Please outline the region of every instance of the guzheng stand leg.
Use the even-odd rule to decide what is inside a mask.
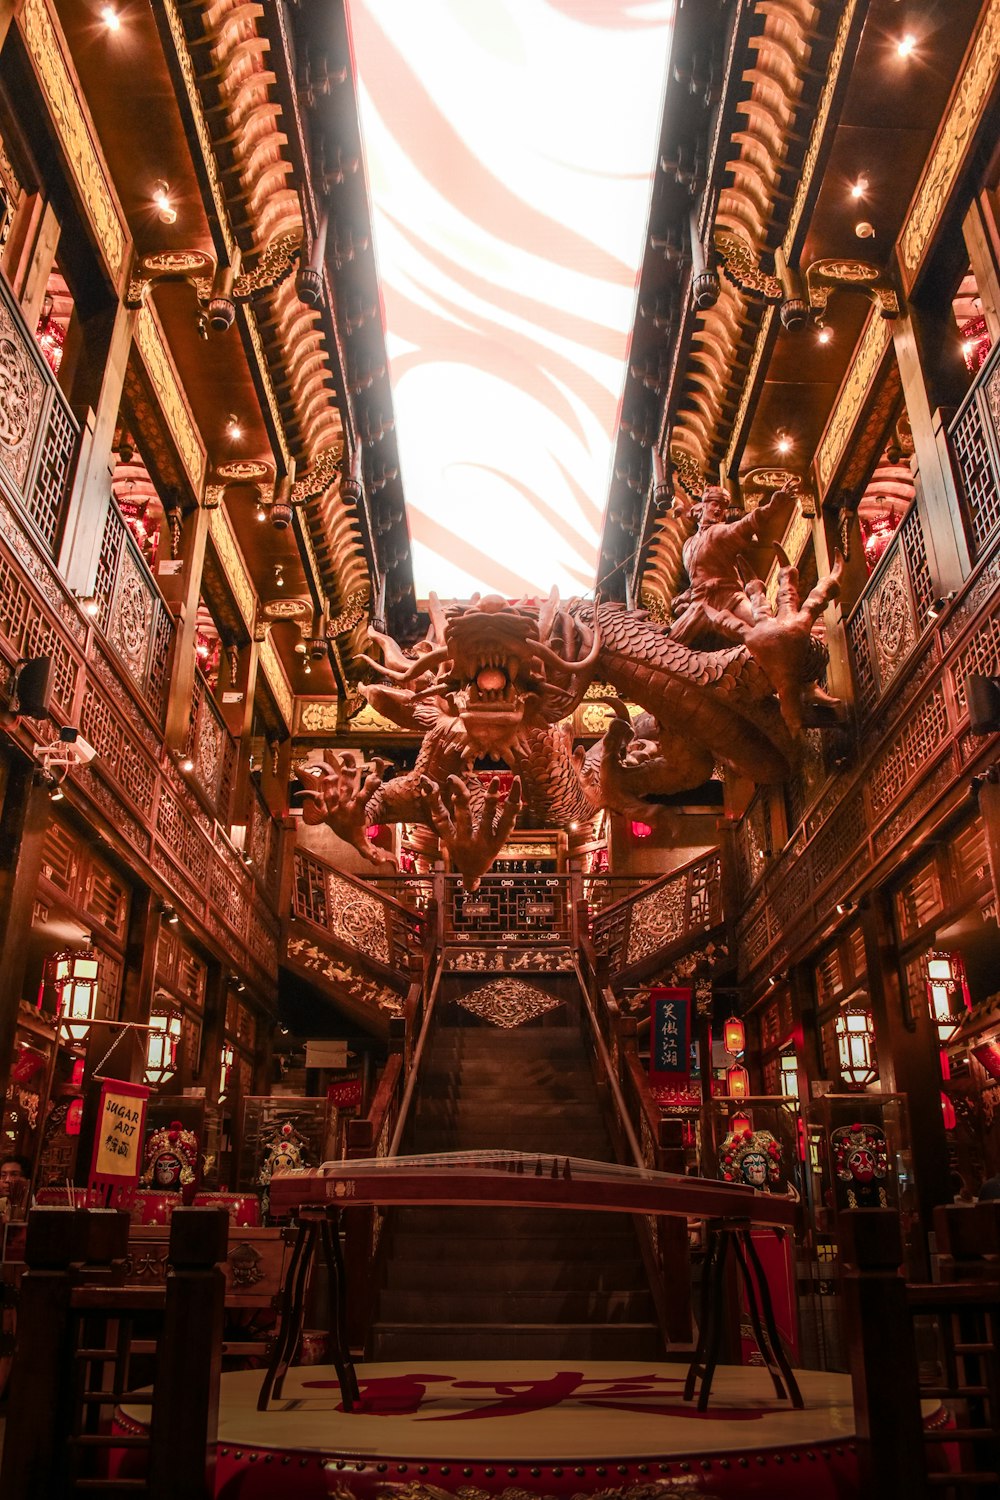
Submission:
[[[279,1331],[268,1363],[257,1404],[258,1411],[267,1411],[272,1397],[280,1397],[285,1376],[293,1358],[300,1338],[304,1321],[304,1296],[321,1222],[326,1222],[313,1213],[301,1213],[296,1220],[296,1240],[285,1278],[282,1295]]]
[[[721,1314],[724,1301],[724,1270],[729,1241],[733,1242],[738,1270],[744,1285],[754,1334],[778,1396],[783,1398],[787,1395],[796,1409],[803,1409],[803,1399],[781,1345],[775,1321],[768,1283],[750,1235],[750,1226],[747,1220],[708,1220],[708,1240],[700,1303],[699,1339],[685,1382],[684,1399],[689,1400],[698,1392],[698,1411],[707,1409],[712,1382],[720,1351],[722,1325]]]
[[[322,1240],[329,1281],[329,1319],[330,1353],[338,1378],[344,1411],[351,1412],[360,1398],[355,1368],[350,1353],[347,1336],[346,1279],[340,1240],[340,1210],[334,1205],[328,1205],[322,1228]]]
[[[692,1399],[700,1381],[699,1410],[706,1409],[713,1374],[718,1358],[721,1333],[721,1312],[724,1300],[724,1270],[729,1236],[711,1220],[708,1226],[707,1252],[703,1269],[699,1309],[699,1331],[698,1342],[687,1375],[684,1390],[684,1400]]]
[[[741,1264],[755,1335],[758,1345],[772,1375],[776,1390],[779,1395],[787,1394],[795,1409],[803,1409],[804,1401],[783,1348],[776,1324],[768,1282],[749,1228],[737,1232],[736,1238],[736,1251]],[[766,1330],[765,1342],[761,1341],[757,1304],[757,1297]],[[772,1360],[777,1369],[772,1368]]]

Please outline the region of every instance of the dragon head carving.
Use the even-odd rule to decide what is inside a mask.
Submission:
[[[450,703],[471,756],[504,754],[525,728],[549,726],[566,717],[580,703],[593,674],[599,648],[598,630],[577,621],[561,604],[555,589],[542,606],[511,602],[498,595],[475,596],[467,607],[452,606],[444,610],[434,594],[430,597],[431,631],[412,661],[390,651],[383,666],[364,656],[364,660],[398,685],[413,684],[414,699],[439,698]]]

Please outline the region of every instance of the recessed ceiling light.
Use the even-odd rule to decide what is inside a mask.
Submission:
[[[832,330],[825,326],[818,329],[817,336],[818,342],[825,345],[832,341]]]
[[[867,192],[869,188],[869,179],[862,173],[852,185],[850,191],[852,198],[859,199],[863,197]]]
[[[234,440],[239,440],[244,434],[237,415],[230,413],[227,424],[227,432],[230,438]]]
[[[174,224],[177,219],[177,212],[170,202],[168,184],[161,180],[154,184],[152,198],[157,208],[160,221],[167,224]]]
[[[778,453],[784,455],[791,451],[793,445],[791,440],[785,433],[781,433],[778,437],[776,445]]]
[[[897,55],[904,58],[912,54],[916,46],[916,39],[912,34],[907,33],[897,42]]]
[[[875,230],[873,225],[867,221],[860,221],[855,226],[855,233],[858,238],[865,239],[869,239],[875,237]]]
[[[106,28],[114,33],[121,29],[121,18],[114,6],[110,4],[107,4],[102,7],[101,14],[101,18]]]

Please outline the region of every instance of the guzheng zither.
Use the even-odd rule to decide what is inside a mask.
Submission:
[[[705,1218],[744,1219],[753,1224],[789,1228],[795,1223],[797,1206],[792,1200],[736,1184],[581,1159],[502,1151],[478,1151],[329,1162],[317,1168],[275,1173],[270,1183],[270,1213],[288,1217],[307,1207],[369,1205],[515,1205]]]

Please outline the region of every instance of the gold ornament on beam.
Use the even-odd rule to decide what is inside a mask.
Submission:
[[[149,290],[163,282],[187,282],[194,290],[199,307],[198,322],[202,336],[228,331],[235,319],[236,304],[247,301],[257,293],[277,287],[290,273],[301,251],[301,236],[293,231],[275,237],[261,252],[252,269],[243,272],[238,251],[231,265],[218,264],[210,253],[197,250],[167,251],[139,257],[129,281],[124,304],[132,309],[141,307]]]
[[[735,231],[726,229],[716,229],[713,238],[713,244],[727,279],[740,290],[748,294],[762,297],[769,302],[781,302],[783,295],[782,285],[777,277],[766,272],[761,266],[758,253],[749,240]]]
[[[875,264],[858,260],[836,259],[823,259],[811,263],[805,273],[805,283],[810,311],[813,317],[821,319],[826,310],[831,293],[840,288],[863,293],[877,309],[882,318],[893,319],[899,315],[899,303],[896,291],[883,278],[880,268]]]

